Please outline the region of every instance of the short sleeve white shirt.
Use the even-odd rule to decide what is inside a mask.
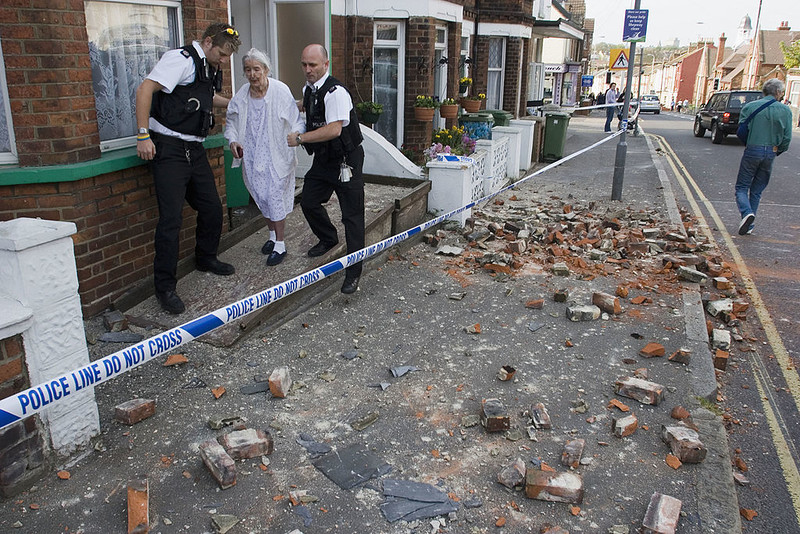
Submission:
[[[166,52],[146,78],[158,83],[162,86],[165,93],[171,93],[177,85],[187,85],[195,81],[195,67],[193,59],[184,55],[180,49],[174,49]],[[195,141],[202,142],[205,138],[173,131],[150,117],[149,126],[151,130],[161,134],[179,138],[188,141]],[[205,55],[198,41],[193,41],[193,45],[201,59],[205,59]]]
[[[341,86],[335,86],[332,91],[329,91],[324,97],[326,125],[338,121],[342,121],[342,126],[345,127],[349,125],[350,119],[350,112],[353,107],[352,100],[349,94],[345,88]],[[323,77],[318,80],[313,85],[317,90],[325,83],[330,75],[326,73]],[[312,86],[307,83],[306,86]]]

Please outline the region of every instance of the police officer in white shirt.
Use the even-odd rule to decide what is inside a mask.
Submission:
[[[217,253],[222,228],[223,212],[213,173],[202,143],[214,124],[213,107],[226,108],[229,100],[216,93],[222,91],[222,76],[221,67],[240,46],[238,32],[226,23],[215,23],[208,27],[200,40],[176,50],[167,51],[139,87],[136,94],[137,153],[140,158],[151,162],[159,213],[155,236],[154,279],[156,296],[162,308],[169,313],[178,314],[185,310],[185,305],[176,293],[179,240],[184,200],[197,212],[195,258],[197,269],[220,275],[231,275],[235,271],[233,266],[218,260]]]

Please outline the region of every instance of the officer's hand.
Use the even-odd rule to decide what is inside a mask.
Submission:
[[[154,158],[156,151],[154,144],[151,139],[146,139],[141,141],[137,141],[137,155],[142,159],[148,161],[152,160]]]

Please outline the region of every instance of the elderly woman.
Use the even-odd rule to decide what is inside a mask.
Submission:
[[[293,210],[294,202],[296,156],[293,148],[288,146],[286,139],[289,132],[306,130],[296,103],[287,85],[273,78],[268,78],[270,63],[266,54],[253,47],[243,57],[244,73],[249,83],[244,84],[231,100],[228,107],[225,134],[234,157],[242,160],[244,183],[267,221],[271,236],[261,249],[263,254],[268,254],[267,266],[279,265],[286,256],[284,237],[286,216]]]

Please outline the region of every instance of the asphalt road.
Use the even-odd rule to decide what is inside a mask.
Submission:
[[[800,434],[799,389],[795,362],[800,350],[800,309],[796,305],[800,292],[800,268],[796,259],[800,256],[800,180],[800,141],[796,140],[787,152],[776,159],[770,184],[762,197],[753,236],[737,236],[740,218],[734,199],[734,188],[743,146],[731,135],[720,145],[713,145],[707,133],[703,139],[692,135],[692,115],[663,114],[643,117],[642,128],[666,141],[664,167],[679,171],[675,190],[679,205],[690,207],[692,198],[725,256],[743,278],[737,277],[737,286],[742,294],[748,278],[752,283],[744,296],[752,303],[745,322],[740,327],[745,339],[731,355],[731,364],[725,374],[720,376],[723,395],[721,404],[729,415],[727,424],[732,458],[740,458],[747,466],[750,485],[739,488],[739,507],[756,510],[760,517],[751,522],[743,521],[743,532],[800,532],[798,521],[800,482],[798,475]]]

